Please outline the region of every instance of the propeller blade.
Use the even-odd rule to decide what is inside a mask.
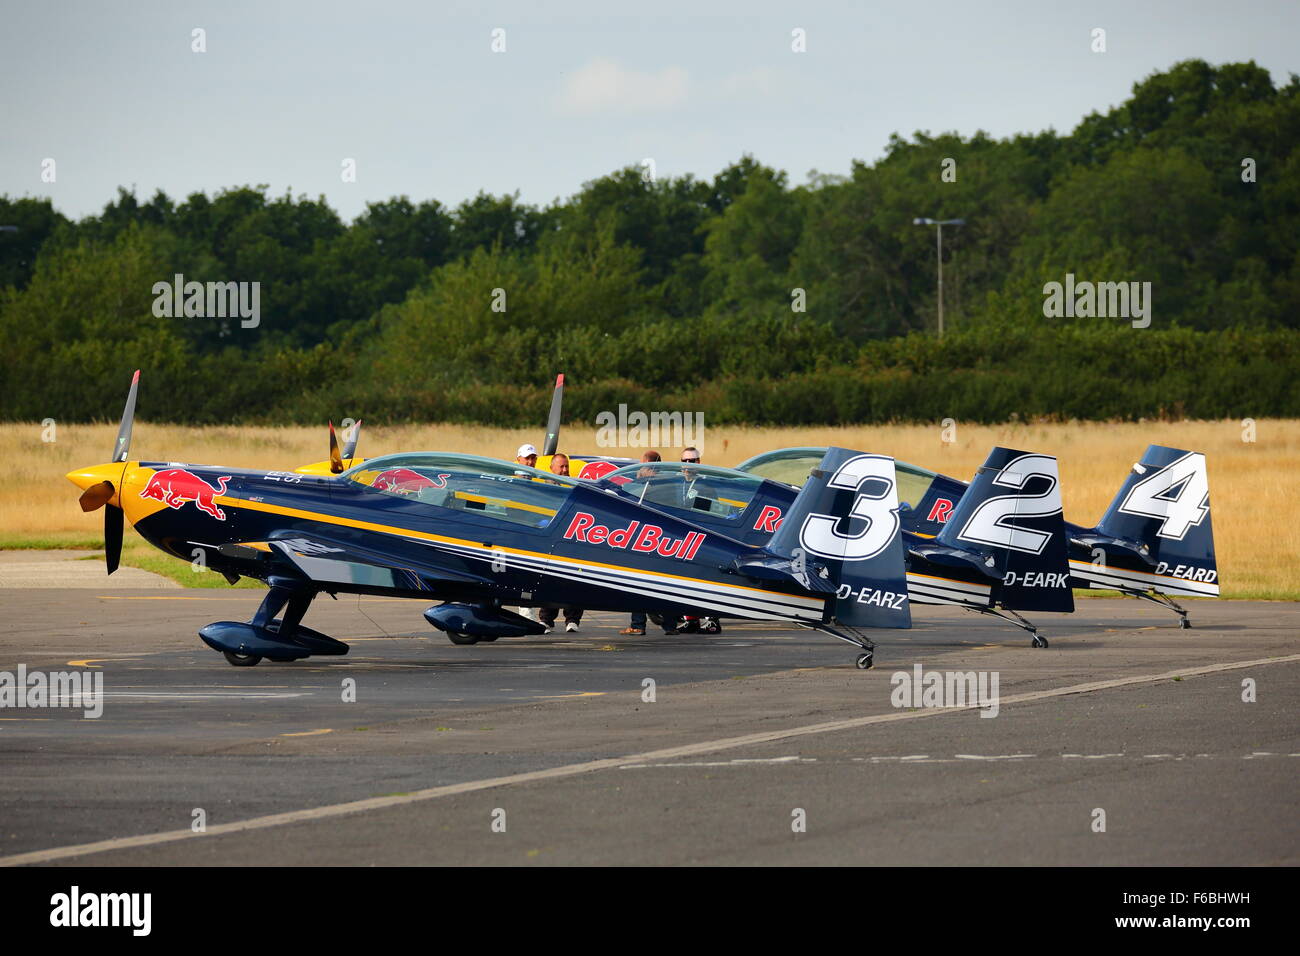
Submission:
[[[111,575],[119,567],[123,540],[124,518],[124,513],[121,508],[110,505],[105,508],[104,527],[105,551],[107,573]]]
[[[83,512],[90,512],[104,506],[112,499],[115,489],[112,483],[106,480],[90,486],[86,489],[78,499]]]
[[[115,463],[122,463],[128,461],[128,456],[134,418],[140,373],[138,368],[134,374],[123,413],[111,460]]]
[[[342,459],[350,461],[354,458],[359,438],[362,421],[358,419],[352,427],[352,432],[351,436],[345,443],[342,452]]]
[[[331,420],[329,423],[329,441],[330,471],[334,474],[341,474],[344,470],[343,463],[337,436]]]
[[[557,376],[547,427],[547,432],[542,451],[542,455],[554,455],[558,448],[558,442],[561,422],[564,379],[563,372]]]

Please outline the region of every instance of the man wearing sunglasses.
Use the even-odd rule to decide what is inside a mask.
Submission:
[[[685,485],[684,492],[685,500],[689,502],[695,498],[695,484],[700,475],[696,469],[686,466],[702,464],[701,452],[696,447],[686,447],[682,452],[680,460],[683,465],[681,472]],[[684,615],[675,623],[675,630],[684,633],[697,632],[711,634],[721,633],[722,628],[720,622],[716,617],[704,616]]]

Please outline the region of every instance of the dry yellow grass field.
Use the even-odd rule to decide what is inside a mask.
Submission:
[[[731,466],[756,453],[785,446],[834,444],[886,454],[967,480],[994,444],[1057,455],[1060,461],[1066,517],[1090,525],[1100,517],[1132,463],[1153,442],[1205,452],[1208,463],[1220,575],[1226,597],[1289,599],[1300,598],[1300,420],[1259,420],[1254,443],[1244,441],[1239,421],[969,425],[957,424],[955,442],[944,443],[939,426],[902,425],[831,428],[708,428],[703,450],[705,462]],[[43,442],[40,424],[0,424],[0,438],[9,455],[0,476],[0,546],[83,542],[100,537],[100,515],[82,513],[76,505],[77,490],[62,476],[75,467],[104,462],[113,443],[117,425],[59,425],[54,443]],[[189,427],[136,422],[132,445],[133,458],[277,469],[291,468],[327,457],[326,428]],[[540,442],[542,429],[493,429],[451,425],[364,428],[359,451],[366,456],[413,450],[443,450],[508,458],[522,441]],[[563,450],[596,452],[594,425],[571,424],[562,434]],[[639,455],[640,450],[604,449],[605,453]]]

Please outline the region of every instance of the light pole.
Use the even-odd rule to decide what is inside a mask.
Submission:
[[[938,336],[942,338],[944,329],[943,312],[943,284],[942,261],[942,228],[946,225],[965,225],[965,219],[953,219],[940,221],[928,218],[914,218],[913,225],[937,226],[937,257],[938,261],[937,280]]]

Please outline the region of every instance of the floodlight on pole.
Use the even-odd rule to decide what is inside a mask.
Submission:
[[[942,338],[944,330],[943,305],[942,241],[942,228],[946,225],[965,225],[965,219],[938,220],[918,217],[913,220],[914,225],[937,226],[937,255],[938,265],[937,270],[938,336]]]

